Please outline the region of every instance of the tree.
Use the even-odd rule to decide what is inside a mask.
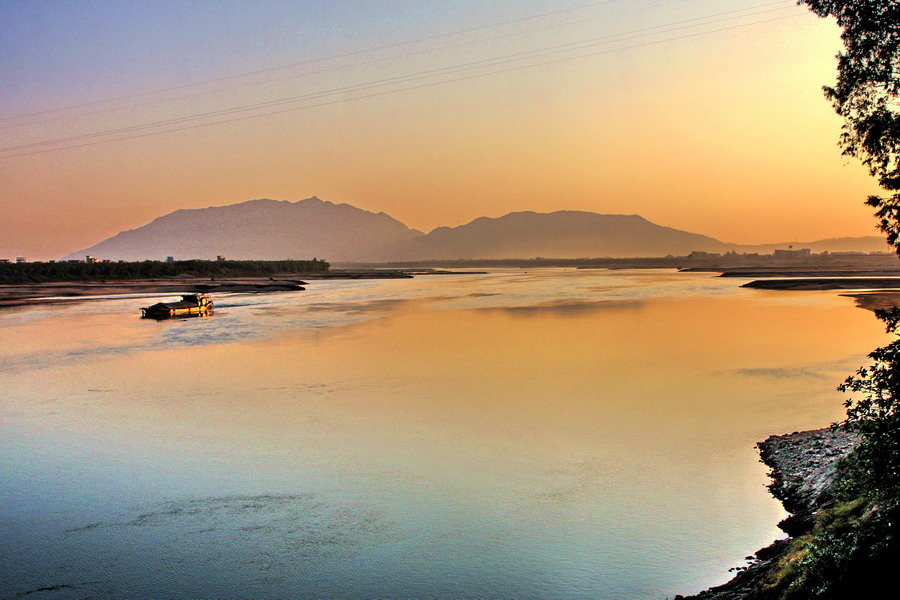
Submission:
[[[838,54],[838,76],[835,86],[824,88],[825,94],[844,121],[841,143],[845,154],[860,159],[888,195],[868,197],[867,203],[876,209],[880,229],[886,233],[888,241],[900,255],[900,0],[797,0],[821,17],[834,17],[841,28],[844,51]],[[887,496],[900,507],[900,339],[871,353],[872,365],[862,368],[839,388],[843,391],[855,392],[856,399],[847,401],[847,425],[863,434],[863,441],[856,453],[856,477],[869,492],[876,491],[883,501]],[[897,334],[900,324],[900,308],[876,313],[888,326],[888,332]]]
[[[900,338],[868,355],[872,362],[847,379],[838,389],[854,394],[845,404],[848,415],[843,425],[859,434],[862,440],[850,455],[841,462],[835,506],[822,508],[816,515],[813,529],[793,543],[790,556],[783,557],[771,593],[762,597],[809,599],[879,597],[894,584],[896,564],[900,563]],[[844,51],[838,55],[838,77],[835,86],[823,88],[838,114],[844,119],[841,141],[844,154],[860,159],[888,195],[868,197],[866,203],[875,208],[879,227],[900,255],[900,69],[900,0],[797,0],[821,17],[835,17],[841,29]],[[900,308],[875,312],[893,335],[900,331]]]
[[[887,240],[900,255],[900,0],[798,0],[798,4],[805,4],[819,17],[834,17],[841,28],[844,51],[838,54],[838,78],[834,87],[824,87],[826,97],[831,100],[835,110],[844,120],[841,142],[844,154],[859,159],[888,194],[883,196],[870,196],[865,202],[875,209],[879,227],[887,236]]]
[[[862,435],[863,442],[857,447],[847,468],[842,486],[852,495],[864,496],[896,511],[900,510],[900,338],[870,353],[871,364],[860,368],[855,375],[848,377],[838,390],[854,393],[854,398],[846,400],[847,414],[846,425]],[[887,310],[876,310],[876,316],[886,323],[888,333],[897,334],[900,327],[900,308],[895,307]]]

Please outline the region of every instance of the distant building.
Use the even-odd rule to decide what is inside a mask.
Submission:
[[[226,257],[222,255],[217,255],[216,260],[218,262],[222,262],[226,261]]]
[[[166,261],[167,263],[171,263],[175,262],[175,260],[173,256],[167,256]]]
[[[99,259],[95,258],[94,256],[88,255],[85,258],[85,262],[91,264],[100,262]]]
[[[21,257],[16,257],[15,262],[18,263],[23,263],[27,262],[26,257],[23,257],[19,256]]]
[[[1,258],[3,259],[0,259],[0,263],[9,263],[11,262],[10,259],[5,258]]]
[[[776,249],[773,253],[774,258],[779,259],[795,259],[807,257],[811,256],[811,249],[807,248],[801,249],[794,249],[790,246],[789,249]]]

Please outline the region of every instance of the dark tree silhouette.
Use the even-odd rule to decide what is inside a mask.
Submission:
[[[890,196],[870,196],[866,202],[876,208],[879,226],[887,235],[888,240],[900,255],[900,0],[798,0],[820,17],[834,17],[841,28],[844,51],[838,55],[838,77],[835,86],[824,88],[836,111],[844,120],[841,142],[845,154],[859,158]],[[839,388],[843,391],[855,392],[855,397],[847,401],[847,425],[863,434],[863,442],[856,453],[856,479],[865,483],[856,491],[877,492],[882,502],[887,498],[900,512],[900,338],[892,343],[871,353],[872,365],[860,369]],[[889,332],[897,334],[900,327],[900,308],[877,313],[887,323]]]
[[[836,505],[819,510],[813,530],[794,542],[793,558],[785,559],[777,578],[781,582],[761,597],[809,599],[867,598],[878,597],[893,584],[895,568],[900,561],[900,338],[868,355],[872,362],[847,379],[838,389],[854,394],[846,401],[847,417],[842,425],[858,433],[862,440],[852,453],[840,463],[840,477],[835,495]],[[838,76],[836,84],[823,90],[844,122],[841,143],[845,155],[859,159],[888,194],[868,197],[867,204],[875,208],[879,227],[900,255],[900,72],[900,0],[797,0],[821,17],[835,17],[842,30],[844,49],[838,56]],[[893,335],[900,329],[900,308],[876,312]]]
[[[834,87],[824,87],[826,96],[832,101],[835,110],[844,120],[841,142],[844,154],[859,159],[888,194],[881,196],[870,196],[865,202],[876,209],[880,229],[887,235],[887,239],[900,255],[900,113],[900,29],[900,0],[799,0],[797,4],[805,4],[820,17],[834,17],[842,29],[843,51],[838,56],[838,78]]]

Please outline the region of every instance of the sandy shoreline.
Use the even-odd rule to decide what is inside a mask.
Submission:
[[[259,279],[231,279],[218,281],[188,278],[175,280],[138,280],[123,282],[65,282],[7,285],[0,285],[0,307],[30,305],[78,300],[117,295],[142,294],[178,295],[190,293],[288,291],[303,290],[306,282],[298,280],[286,280],[271,281]]]
[[[248,293],[294,291],[302,291],[309,281],[331,279],[407,278],[413,276],[405,272],[390,270],[368,271],[362,270],[346,271],[337,270],[320,273],[307,273],[269,277],[245,277],[211,278],[186,277],[104,281],[73,281],[0,285],[0,307],[31,305],[81,300],[116,295],[143,294],[177,295],[192,293]]]
[[[755,280],[744,284],[740,287],[773,290],[823,290],[846,289],[895,289],[900,288],[900,278],[892,277],[861,277],[837,278],[795,278]]]

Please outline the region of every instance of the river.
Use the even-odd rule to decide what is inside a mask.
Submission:
[[[766,491],[767,477],[753,444],[771,434],[822,427],[842,416],[842,397],[834,388],[887,339],[878,320],[835,292],[771,292],[739,288],[741,280],[669,271],[510,269],[483,275],[421,276],[414,279],[314,281],[305,292],[216,296],[212,317],[158,321],[140,319],[138,308],[166,298],[116,298],[0,310],[0,598],[251,598],[658,599],[694,592],[730,578],[727,570],[776,537],[783,509]]]

